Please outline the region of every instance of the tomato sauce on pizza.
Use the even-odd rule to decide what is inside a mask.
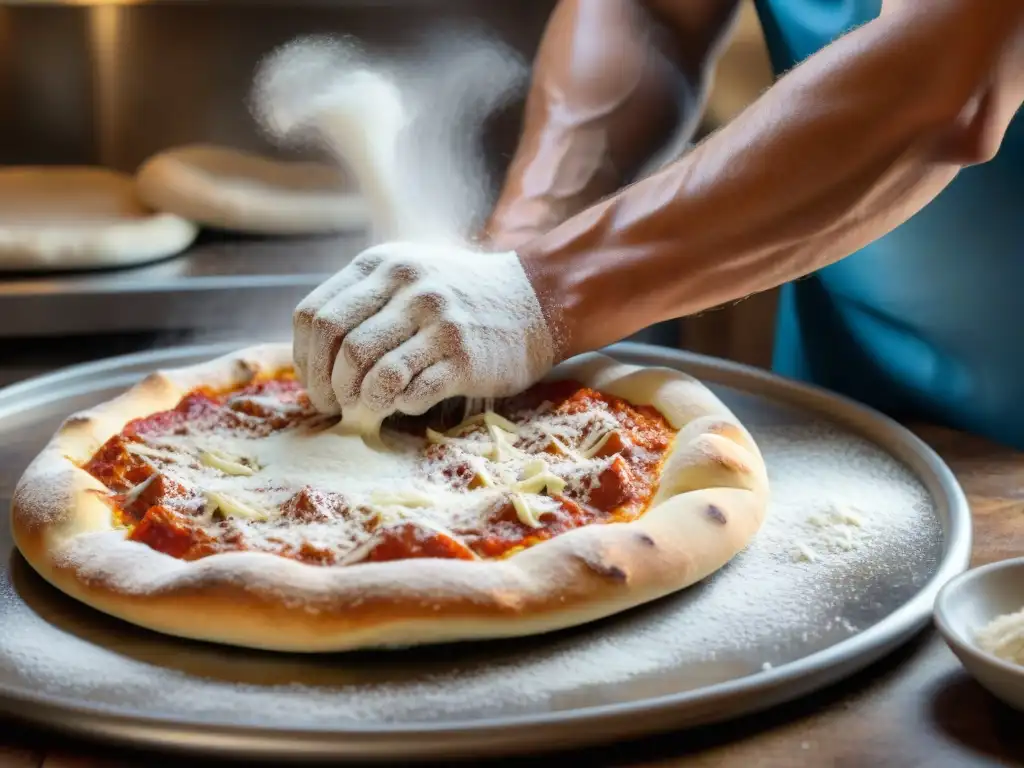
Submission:
[[[422,558],[497,559],[582,526],[631,521],[642,515],[656,491],[662,466],[676,432],[655,408],[635,405],[572,381],[544,382],[517,396],[496,401],[486,410],[451,427],[438,412],[421,418],[402,417],[384,425],[379,447],[338,431],[338,418],[319,414],[294,376],[287,371],[226,392],[201,387],[188,393],[174,408],[131,421],[81,466],[110,491],[105,497],[130,540],[171,556],[191,561],[222,552],[264,551],[312,565],[328,566]]]

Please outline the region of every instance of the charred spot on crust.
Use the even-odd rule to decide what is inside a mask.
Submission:
[[[639,543],[645,546],[651,547],[655,547],[655,542],[653,538],[649,535],[641,532],[637,534],[637,539]]]
[[[133,390],[142,390],[147,391],[155,395],[162,395],[169,391],[175,391],[176,385],[173,381],[169,379],[166,373],[162,371],[154,371],[140,380]]]
[[[693,445],[709,463],[733,472],[744,474],[751,472],[748,464],[740,457],[731,455],[723,451],[719,446],[712,444],[705,440],[707,432],[694,440]]]
[[[63,429],[74,429],[86,426],[92,423],[93,420],[91,416],[83,415],[72,415],[65,420],[63,424]]]
[[[711,424],[706,428],[705,432],[709,434],[713,434],[727,437],[731,439],[742,434],[736,425],[728,421],[717,421]]]
[[[246,383],[248,383],[255,379],[259,374],[261,369],[257,362],[245,359],[239,359],[235,362],[239,374],[239,378]]]
[[[158,370],[148,374],[140,381],[138,386],[149,388],[156,387],[165,388],[173,385],[166,372],[162,370]]]
[[[706,508],[706,514],[712,521],[721,525],[724,525],[728,522],[726,516],[719,506],[712,504]]]
[[[628,581],[628,576],[627,572],[617,565],[601,563],[587,562],[589,568],[599,575],[619,583],[624,583]]]

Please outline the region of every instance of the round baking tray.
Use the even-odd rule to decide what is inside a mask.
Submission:
[[[591,669],[608,679],[591,687],[584,669],[556,695],[512,707],[497,700],[492,708],[467,700],[463,712],[445,712],[439,703],[447,684],[435,672],[499,669],[515,656],[509,674],[539,680],[531,654],[572,653],[573,645],[609,641],[630,647],[633,627],[645,627],[647,649],[666,616],[685,617],[700,604],[702,586],[597,624],[527,640],[352,656],[302,656],[262,654],[165,638],[103,616],[66,598],[41,581],[14,550],[6,529],[0,533],[0,712],[62,732],[144,748],[267,759],[346,760],[417,760],[508,755],[582,746],[722,720],[762,710],[826,686],[865,667],[899,645],[927,623],[938,588],[968,565],[971,540],[968,502],[952,473],[929,447],[897,423],[844,398],[749,367],[659,347],[621,343],[608,351],[626,362],[679,368],[705,381],[748,425],[756,436],[779,425],[814,422],[882,452],[919,484],[928,502],[917,507],[916,539],[868,550],[868,561],[823,587],[843,596],[838,602],[853,622],[828,620],[828,631],[800,633],[781,607],[779,641],[695,661],[687,658],[638,679],[611,680],[608,670]],[[155,369],[192,364],[239,348],[238,342],[129,355],[77,366],[0,390],[0,484],[6,505],[20,473],[67,414],[107,399]],[[401,685],[405,676],[423,680],[423,714],[340,719],[322,708],[347,696],[358,704],[362,690],[382,714],[388,712],[374,686]],[[224,695],[226,685],[233,707],[222,716],[166,703],[179,687],[197,707]],[[307,720],[274,712],[273,701],[299,705],[310,695]],[[743,555],[709,580],[736,578],[748,567]],[[133,701],[133,685],[145,687],[146,669],[154,673],[149,697]],[[105,666],[102,674],[85,668],[97,653]],[[770,474],[774,453],[765,451]]]

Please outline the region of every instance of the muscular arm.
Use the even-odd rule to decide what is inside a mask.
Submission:
[[[296,367],[319,408],[371,413],[378,419],[396,411],[415,414],[450,396],[497,397],[523,389],[560,359],[616,341],[652,323],[713,307],[808,273],[837,260],[897,226],[938,194],[963,166],[991,159],[1024,96],[1024,4],[1005,0],[887,0],[881,17],[843,37],[788,74],[734,121],[677,162],[576,215],[516,249],[482,258],[477,251],[392,242],[369,250],[310,295],[296,311]],[[567,210],[616,183],[612,177],[565,196]],[[609,5],[620,0],[593,0],[578,8]],[[678,0],[694,8],[697,0]]]
[[[495,247],[512,247],[549,229],[626,184],[680,128],[688,139],[702,110],[708,67],[739,3],[733,0],[561,0],[550,19],[534,64],[534,76],[526,105],[522,138],[509,168],[503,191],[485,230],[485,236]]]
[[[845,36],[794,69],[735,120],[671,166],[583,212],[518,250],[551,324],[559,327],[559,358],[611,343],[655,322],[704,310],[803,276],[849,254],[896,227],[935,197],[963,166],[991,159],[1024,96],[1024,4],[997,0],[889,0],[880,17]]]

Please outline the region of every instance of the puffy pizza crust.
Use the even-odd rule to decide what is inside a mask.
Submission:
[[[11,508],[15,543],[31,565],[58,589],[103,612],[165,634],[235,645],[292,652],[322,652],[529,635],[574,626],[605,617],[690,586],[717,570],[747,545],[762,523],[769,498],[766,468],[754,440],[724,404],[694,378],[672,369],[629,366],[598,354],[587,354],[557,367],[549,378],[571,378],[635,404],[655,406],[679,432],[665,465],[660,487],[648,511],[636,521],[578,528],[503,559],[475,561],[421,559],[337,567],[314,566],[260,552],[222,553],[187,563],[125,539],[123,531],[112,528],[112,512],[98,496],[105,488],[78,466],[131,419],[173,407],[185,393],[202,384],[235,387],[291,364],[288,344],[253,347],[197,366],[152,374],[118,398],[69,418],[18,481]]]
[[[137,265],[175,255],[185,250],[195,238],[198,230],[194,224],[171,213],[157,213],[145,207],[138,197],[133,179],[122,173],[96,167],[33,167],[25,166],[0,169],[0,271],[48,271]]]
[[[346,177],[336,169],[320,163],[279,161],[228,148],[208,145],[189,145],[164,151],[148,159],[138,170],[136,180],[140,196],[145,203],[155,209],[176,215],[205,226],[231,231],[262,235],[324,234],[364,229],[369,225],[369,208],[363,196],[348,189]]]

